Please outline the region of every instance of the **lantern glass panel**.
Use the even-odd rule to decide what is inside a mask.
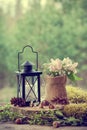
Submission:
[[[25,97],[26,101],[38,100],[37,95],[38,97],[38,89],[37,91],[38,87],[37,84],[38,86],[37,81],[37,76],[34,76],[30,77],[26,76],[25,83]]]

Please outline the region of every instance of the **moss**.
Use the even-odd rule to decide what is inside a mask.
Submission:
[[[77,104],[79,105],[75,104],[71,104],[64,106],[63,113],[64,115],[68,117],[73,116],[77,118],[81,118],[85,115],[87,114],[87,104],[85,103],[81,104]]]
[[[87,92],[83,90],[82,89],[77,87],[68,86],[66,87],[67,93],[67,95],[70,103],[78,103],[76,104],[81,103],[87,103]]]

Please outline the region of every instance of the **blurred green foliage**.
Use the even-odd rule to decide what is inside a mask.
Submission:
[[[48,0],[44,6],[40,4],[40,0],[39,1],[33,0],[33,1],[29,3],[29,8],[25,11],[27,12],[23,13],[22,8],[21,1],[16,0],[15,9],[16,9],[14,18],[11,16],[9,12],[9,7],[7,13],[3,13],[2,7],[0,10],[0,75],[1,73],[0,80],[0,87],[2,87],[7,85],[12,86],[16,83],[15,74],[14,72],[17,70],[17,54],[24,46],[28,44],[32,46],[35,50],[39,52],[39,68],[41,69],[42,64],[47,61],[51,58],[60,58],[69,57],[78,62],[79,64],[79,75],[84,78],[83,79],[82,81],[77,82],[77,85],[83,86],[87,86],[86,74],[87,76],[87,60],[86,56],[87,46],[87,15],[86,10],[87,12],[86,4],[87,6],[87,1],[85,0]],[[24,57],[23,61],[28,58],[34,62],[35,58],[32,54],[28,54],[31,52],[26,51],[28,52],[24,53]]]

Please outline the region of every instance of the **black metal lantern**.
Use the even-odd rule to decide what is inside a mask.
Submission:
[[[30,102],[40,102],[40,74],[41,76],[42,72],[38,71],[38,52],[32,50],[34,49],[29,45],[28,45],[24,47],[21,52],[18,52],[18,71],[16,72],[17,78],[17,85],[18,83],[17,92],[17,97],[23,97],[21,98],[25,99],[27,105],[28,102],[28,106]],[[23,70],[20,69],[21,65],[20,64],[20,55],[24,52],[25,48],[31,48],[32,52],[36,54],[36,70],[33,70],[33,65],[28,61],[26,61],[23,65],[22,63],[23,69]]]
[[[24,62],[22,66],[24,66],[24,72],[27,73],[32,71],[32,64],[30,62],[26,61],[25,64]]]

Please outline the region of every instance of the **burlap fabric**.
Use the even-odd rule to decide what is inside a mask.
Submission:
[[[57,77],[46,76],[46,80],[45,95],[45,100],[49,101],[50,102],[59,103],[60,102],[60,105],[62,103],[63,105],[62,101],[63,103],[65,99],[65,103],[66,105],[68,101],[67,97],[66,86],[65,88],[66,84],[67,78],[64,74],[64,76],[55,76]],[[58,100],[61,100],[61,103],[60,101]]]

